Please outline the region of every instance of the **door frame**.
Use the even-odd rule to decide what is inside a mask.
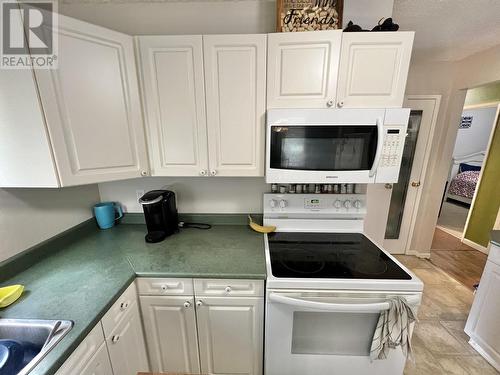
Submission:
[[[410,245],[412,242],[414,231],[422,196],[423,188],[432,148],[432,144],[436,133],[436,125],[441,103],[442,95],[405,95],[405,100],[434,100],[434,111],[433,111],[429,135],[425,148],[424,159],[420,179],[421,186],[418,190],[410,220],[409,229],[404,248],[403,254],[408,255],[417,255],[420,257],[429,257],[431,254],[424,254],[415,250],[409,250]],[[405,207],[407,202],[405,201]]]
[[[484,166],[488,159],[490,152],[492,142],[494,135],[496,131],[496,126],[500,119],[500,102],[490,102],[486,103],[468,106],[464,106],[462,110],[496,107],[497,108],[494,121],[491,129],[483,161],[478,180],[474,193],[467,216],[466,222],[461,237],[461,242],[485,254],[489,254],[489,248],[483,246],[465,238],[465,234],[467,230],[471,216],[478,193],[484,171]]]

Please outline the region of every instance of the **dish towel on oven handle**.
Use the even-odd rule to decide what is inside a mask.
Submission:
[[[390,349],[395,349],[400,345],[404,355],[408,358],[412,358],[412,351],[409,332],[411,323],[415,322],[416,318],[414,311],[404,298],[400,297],[394,297],[389,300],[390,308],[381,312],[379,318],[374,334],[371,347],[370,354],[370,359],[383,359],[387,358]]]

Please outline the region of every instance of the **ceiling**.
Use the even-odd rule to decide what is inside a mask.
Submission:
[[[394,0],[393,18],[400,26],[400,30],[412,30],[416,31],[414,47],[414,52],[417,57],[445,61],[457,61],[476,53],[500,44],[500,0]]]

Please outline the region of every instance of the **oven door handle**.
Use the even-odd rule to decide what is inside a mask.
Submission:
[[[322,310],[336,312],[378,312],[390,309],[390,302],[364,303],[327,303],[307,300],[289,297],[275,293],[270,293],[269,298],[271,301],[292,306]],[[421,296],[415,295],[411,296],[405,297],[408,304],[415,305],[419,302]]]
[[[377,146],[374,161],[372,167],[369,172],[369,177],[371,177],[375,176],[379,163],[380,158],[382,151],[384,139],[383,130],[383,123],[381,118],[377,118],[376,121],[377,130],[378,134],[377,139]]]

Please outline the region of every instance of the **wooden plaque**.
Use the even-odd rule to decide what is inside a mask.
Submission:
[[[284,32],[309,31],[320,30],[329,30],[342,28],[343,0],[277,0],[277,32]]]

